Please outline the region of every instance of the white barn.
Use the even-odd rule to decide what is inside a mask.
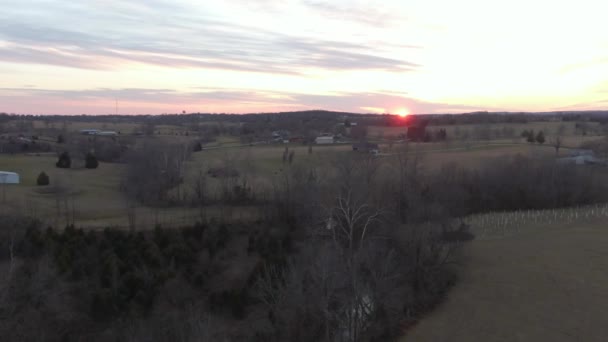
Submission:
[[[5,171],[0,171],[0,184],[19,184],[20,182],[20,178],[18,173]]]

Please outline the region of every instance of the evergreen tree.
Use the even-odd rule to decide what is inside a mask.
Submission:
[[[529,131],[529,133],[527,137],[527,142],[532,143],[536,142],[535,141],[535,135],[533,130]]]
[[[99,164],[97,158],[90,152],[86,154],[85,159],[85,167],[89,169],[95,169],[97,168]]]
[[[544,144],[545,140],[545,137],[543,131],[539,131],[536,137],[536,142],[538,142],[540,144]]]
[[[63,152],[59,157],[59,159],[56,164],[56,167],[61,168],[70,168],[71,166],[71,159],[68,153],[69,152]]]
[[[45,186],[50,184],[50,180],[48,175],[44,172],[42,172],[38,175],[37,180],[37,185],[41,186]]]

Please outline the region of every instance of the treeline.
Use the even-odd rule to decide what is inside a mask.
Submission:
[[[184,229],[166,230],[158,227],[150,231],[130,232],[121,230],[85,231],[69,226],[62,230],[44,229],[35,221],[11,219],[3,217],[2,264],[9,264],[8,277],[2,287],[2,296],[0,334],[9,340],[30,341],[68,341],[86,339],[90,341],[108,341],[125,340],[131,326],[125,320],[164,320],[174,314],[197,308],[201,314],[224,316],[229,319],[241,320],[246,317],[248,308],[257,304],[252,284],[261,273],[262,265],[272,266],[284,264],[291,247],[291,237],[285,232],[270,231],[260,224],[243,227],[218,224],[199,224]],[[181,333],[176,327],[171,327],[174,338],[167,336],[160,341],[175,340]],[[238,279],[225,274],[239,269]],[[230,327],[224,327],[221,333],[226,334]],[[242,240],[249,242],[240,249]],[[195,335],[190,340],[198,340]]]
[[[167,341],[227,340],[232,341],[385,341],[393,339],[439,303],[458,278],[455,267],[460,261],[460,245],[474,237],[460,218],[471,214],[490,211],[552,208],[608,201],[605,176],[601,169],[558,164],[553,160],[520,156],[497,159],[477,169],[450,164],[435,172],[424,169],[417,151],[400,150],[388,160],[363,154],[341,154],[319,166],[287,161],[268,188],[253,188],[263,199],[254,198],[262,214],[257,223],[232,223],[204,220],[190,227],[170,230],[150,227],[144,231],[108,229],[88,232],[70,226],[62,230],[48,229],[32,221],[6,218],[0,224],[1,275],[0,335],[10,340]],[[162,169],[177,164],[170,149],[168,154],[156,153]],[[158,196],[160,188],[153,188],[152,194],[141,193],[141,200],[167,201],[171,198]]]
[[[364,114],[319,110],[272,113],[235,114],[215,113],[166,114],[160,115],[19,115],[0,113],[0,124],[5,124],[11,121],[20,122],[23,126],[34,120],[41,120],[47,123],[82,122],[123,123],[138,123],[142,124],[151,123],[155,125],[171,125],[187,127],[192,125],[223,122],[227,124],[246,124],[254,126],[258,124],[269,124],[271,129],[280,129],[299,128],[295,123],[309,123],[317,121],[339,123],[344,117],[348,117],[365,125],[386,126],[402,126],[409,122],[423,123],[434,126],[478,124],[517,123],[526,123],[536,121],[550,121],[554,120],[583,122],[587,121],[598,122],[606,122],[608,118],[608,112],[603,111],[531,113],[509,113],[476,112],[457,114],[423,114],[409,115],[405,120],[397,115],[385,114]]]

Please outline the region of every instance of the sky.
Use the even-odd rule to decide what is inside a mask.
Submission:
[[[423,1],[405,0],[360,1],[356,0],[232,0],[210,1],[156,0],[142,1],[108,0],[67,1],[47,0],[0,0],[0,112],[30,114],[151,114],[187,112],[224,113],[248,113],[320,109],[367,113],[457,113],[481,110],[496,111],[608,110],[608,38],[605,21],[608,5],[604,0],[550,1],[546,0],[427,0]]]

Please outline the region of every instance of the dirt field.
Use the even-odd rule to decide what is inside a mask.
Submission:
[[[518,233],[497,238],[474,240],[466,249],[466,263],[461,280],[449,294],[445,303],[418,324],[402,341],[541,341],[606,341],[608,334],[608,281],[608,217],[598,217],[591,219],[580,219],[573,223],[535,224],[521,226]]]

